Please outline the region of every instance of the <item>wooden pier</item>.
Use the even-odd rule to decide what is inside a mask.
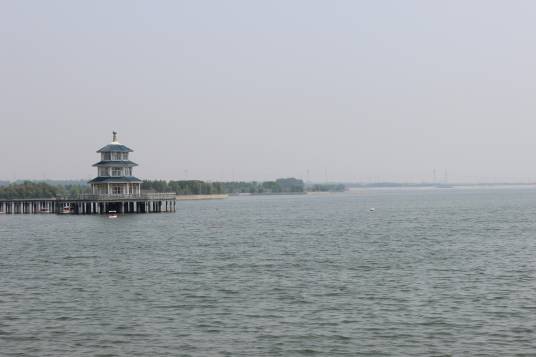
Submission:
[[[151,213],[176,212],[176,197],[175,193],[147,193],[141,192],[140,194],[106,195],[85,194],[74,197],[39,198],[33,199],[0,199],[0,213],[9,214],[45,214],[49,213],[60,214],[106,214],[111,211],[115,211],[119,214],[130,213]]]
[[[141,190],[142,180],[133,176],[133,169],[137,164],[129,160],[129,155],[133,150],[119,143],[117,139],[117,132],[113,131],[113,141],[96,152],[100,154],[100,161],[93,165],[97,168],[97,176],[89,182],[91,194],[82,194],[77,196],[27,199],[0,199],[0,213],[7,214],[37,214],[44,213],[67,214],[149,213],[176,212],[176,193],[155,193]]]

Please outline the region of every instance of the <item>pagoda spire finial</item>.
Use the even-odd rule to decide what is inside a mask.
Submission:
[[[113,131],[113,141],[111,142],[116,143],[117,141],[117,132],[115,131]]]

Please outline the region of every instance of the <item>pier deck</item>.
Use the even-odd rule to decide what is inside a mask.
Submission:
[[[86,194],[82,194],[77,196],[46,198],[24,199],[4,199],[0,198],[0,213],[11,214],[44,214],[48,213],[63,214],[104,214],[114,210],[118,213],[150,213],[175,212],[176,208],[176,193],[143,193],[137,194],[104,195]]]

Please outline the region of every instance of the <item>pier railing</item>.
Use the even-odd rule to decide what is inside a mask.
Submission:
[[[61,200],[73,200],[96,201],[105,201],[128,200],[174,200],[176,197],[176,193],[172,192],[160,193],[147,192],[143,192],[140,194],[81,194],[77,196],[59,197],[56,199]]]
[[[0,202],[17,202],[58,201],[106,201],[129,200],[172,200],[176,199],[176,193],[172,192],[161,193],[143,192],[139,194],[84,194],[64,196],[60,196],[40,198],[0,198]]]

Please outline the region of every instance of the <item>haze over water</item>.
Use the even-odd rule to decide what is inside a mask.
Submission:
[[[312,196],[237,197],[219,201],[179,202],[174,214],[128,215],[112,221],[100,216],[68,216],[42,215],[0,216],[0,354],[7,356],[95,356],[274,356],[319,355],[323,356],[468,354],[495,355],[531,354],[536,350],[535,333],[536,295],[536,219],[536,189],[515,189],[367,190],[354,193]]]

